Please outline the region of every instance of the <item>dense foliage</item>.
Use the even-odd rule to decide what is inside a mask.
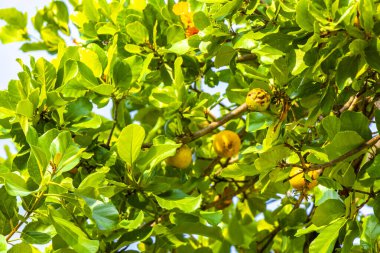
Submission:
[[[27,31],[28,17],[14,8],[0,9],[0,17],[6,24],[0,28],[0,40],[4,43],[22,41],[22,51],[45,50],[56,56],[52,61],[31,58],[28,64],[19,61],[21,68],[17,80],[10,80],[8,90],[0,91],[0,138],[12,138],[19,151],[0,161],[0,252],[39,252],[40,244],[49,252],[118,252],[136,249],[145,252],[316,252],[380,252],[380,156],[377,152],[380,124],[380,1],[370,0],[191,0],[177,4],[172,0],[70,0],[69,2],[53,1],[30,19],[39,38]],[[246,96],[255,87],[254,99],[267,98],[260,107],[245,104]],[[107,106],[112,103],[112,120],[96,114],[93,109]],[[213,143],[213,136],[223,130],[233,131],[220,137],[220,142]],[[187,144],[177,154],[182,163],[169,159],[182,144]],[[71,39],[72,29],[78,29],[81,38]],[[364,216],[363,209],[375,211]],[[232,148],[229,153],[222,147]]]

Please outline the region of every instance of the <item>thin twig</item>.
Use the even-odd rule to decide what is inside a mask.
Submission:
[[[113,100],[114,102],[114,112],[113,116],[114,122],[111,129],[106,145],[108,148],[110,145],[113,134],[114,131],[117,125],[118,111],[118,106],[120,101],[115,99]]]
[[[24,216],[24,219],[19,221],[18,223],[6,237],[5,239],[7,243],[12,237],[24,223],[31,215],[35,210],[36,208],[43,196],[44,195],[43,192],[40,192],[37,196],[35,201],[32,207],[31,207],[29,211],[28,210]]]
[[[367,148],[369,148],[376,144],[380,139],[380,135],[377,135],[368,141],[351,150],[331,161],[321,164],[316,164],[312,165],[306,169],[299,165],[294,164],[293,166],[296,167],[303,168],[303,170],[302,170],[288,178],[282,181],[284,182],[288,181],[294,177],[300,174],[310,171],[319,170],[323,171],[324,169],[332,166],[342,161],[343,161],[349,157],[354,155],[358,153]]]
[[[219,120],[211,123],[206,127],[197,131],[190,136],[186,136],[181,139],[182,144],[183,143],[188,143],[193,141],[211,132],[215,129],[229,121],[235,118],[236,118],[246,111],[248,108],[246,103],[245,103],[240,106],[227,114]]]
[[[318,164],[312,165],[306,170],[311,171],[322,169],[322,170],[328,167],[330,167],[338,163],[339,162],[343,161],[349,157],[354,155],[360,152],[365,149],[370,147],[376,144],[380,139],[380,135],[377,135],[368,141],[349,151],[333,160],[322,164]]]

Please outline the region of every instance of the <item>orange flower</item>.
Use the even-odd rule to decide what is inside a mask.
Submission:
[[[186,30],[186,36],[187,38],[196,34],[198,34],[199,31],[196,27],[192,26],[193,27],[188,27]]]
[[[186,2],[180,2],[176,4],[173,7],[173,12],[177,15],[183,15],[189,13],[190,7],[188,3]]]

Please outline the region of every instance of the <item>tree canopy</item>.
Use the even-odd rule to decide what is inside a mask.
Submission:
[[[380,252],[380,159],[379,150],[380,109],[380,2],[373,0],[200,0],[177,1],[171,0],[71,0],[51,2],[30,17],[14,8],[0,9],[0,19],[4,21],[0,33],[1,43],[21,42],[23,52],[43,50],[55,56],[53,60],[31,58],[27,64],[18,59],[21,69],[16,80],[10,80],[7,90],[0,91],[0,138],[11,139],[18,149],[16,154],[7,151],[7,158],[0,159],[0,252],[39,252],[42,246],[46,252],[198,252],[304,252],[317,253],[340,252]],[[94,109],[112,105],[112,119],[97,114]],[[34,31],[26,29],[30,21]]]

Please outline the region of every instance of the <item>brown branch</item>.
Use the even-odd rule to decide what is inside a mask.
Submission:
[[[43,192],[40,192],[37,196],[35,201],[32,207],[26,212],[24,216],[24,220],[20,220],[17,224],[5,238],[6,242],[10,242],[9,241],[12,237],[18,230],[27,220],[33,213],[35,210],[40,201],[43,197]]]
[[[340,156],[333,160],[322,164],[314,164],[307,168],[303,167],[302,165],[292,164],[291,163],[292,167],[298,167],[304,169],[299,172],[284,180],[282,181],[284,182],[288,181],[299,174],[306,173],[309,171],[319,170],[323,171],[324,169],[332,166],[338,163],[339,162],[343,161],[349,157],[354,155],[367,148],[369,148],[373,146],[380,141],[380,135],[377,135],[368,141],[353,149]]]
[[[193,141],[211,132],[215,129],[229,121],[233,119],[238,117],[248,109],[247,104],[245,103],[240,106],[227,114],[224,117],[217,121],[211,123],[205,128],[199,130],[195,132],[190,136],[186,136],[182,138],[181,137],[181,142],[184,143],[188,143]]]
[[[328,167],[330,167],[338,163],[339,162],[343,161],[349,157],[354,155],[362,151],[363,150],[373,146],[374,145],[380,140],[380,135],[377,135],[368,141],[353,149],[338,157],[337,158],[323,164],[320,164],[312,165],[306,170],[310,171],[322,169],[322,170]]]
[[[236,62],[243,62],[257,59],[257,56],[254,54],[244,54],[246,55],[242,55],[238,57],[237,56]]]

